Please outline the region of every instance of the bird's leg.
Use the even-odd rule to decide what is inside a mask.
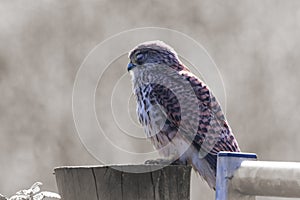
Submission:
[[[187,160],[179,158],[178,159],[173,161],[171,164],[172,165],[188,165],[188,164]]]

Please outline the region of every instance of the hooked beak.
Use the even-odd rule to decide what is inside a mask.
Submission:
[[[129,71],[135,67],[137,66],[135,65],[131,62],[128,64],[127,70]]]

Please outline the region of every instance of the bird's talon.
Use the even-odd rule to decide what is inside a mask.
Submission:
[[[172,162],[170,160],[166,159],[156,159],[154,160],[149,160],[145,161],[145,164],[154,165],[170,165]]]

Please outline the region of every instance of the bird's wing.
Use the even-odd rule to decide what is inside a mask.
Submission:
[[[217,100],[206,85],[190,72],[181,73],[182,78],[189,82],[193,90],[193,93],[186,91],[186,88],[180,88],[180,85],[176,86],[177,94],[174,94],[171,89],[158,84],[152,86],[152,96],[159,105],[163,107],[167,120],[166,127],[171,126],[173,130],[175,126],[182,131],[187,139],[192,140],[191,143],[202,153],[204,158],[208,154],[215,155],[220,151],[239,151],[239,148],[230,128],[227,123],[225,117]],[[190,112],[190,118],[183,121],[181,115],[182,110],[178,98],[185,104],[185,112]],[[196,123],[197,127],[196,133],[192,134],[194,128],[190,128]],[[194,109],[195,105],[199,105],[198,109]],[[191,95],[196,95],[196,98],[191,98]],[[196,115],[198,118],[194,119]],[[181,93],[180,97],[177,96]]]

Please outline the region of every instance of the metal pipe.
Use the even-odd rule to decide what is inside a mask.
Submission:
[[[231,188],[241,194],[247,195],[260,196],[266,196],[289,197],[300,197],[300,163],[292,162],[280,162],[258,161],[243,161],[240,165],[240,167],[235,171],[231,180]]]
[[[234,190],[234,187],[232,187],[231,180],[235,171],[240,167],[241,163],[245,161],[246,160],[256,160],[257,156],[256,155],[251,153],[229,152],[219,152],[218,155],[217,173],[216,188],[216,200],[255,200],[255,196],[252,196],[242,195],[238,192]]]

